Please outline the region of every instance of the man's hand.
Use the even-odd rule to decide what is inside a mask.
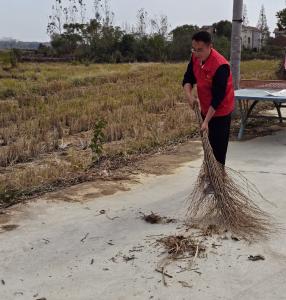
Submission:
[[[190,98],[189,99],[189,103],[190,107],[194,110],[197,105],[199,108],[199,103],[198,98],[192,97]]]
[[[208,132],[208,122],[204,121],[202,124],[201,128],[201,132]]]
[[[202,133],[207,132],[208,132],[208,127],[209,127],[208,125],[213,116],[214,116],[215,112],[214,108],[211,106],[210,106],[207,113],[206,117],[205,117],[201,127],[201,131]]]
[[[192,89],[192,85],[190,83],[186,83],[184,86],[184,89],[187,100],[191,108],[191,109],[195,109],[195,107],[197,104],[199,108],[199,103],[198,98],[193,95]]]

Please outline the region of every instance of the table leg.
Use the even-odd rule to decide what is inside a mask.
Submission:
[[[239,102],[239,106],[241,118],[240,127],[238,135],[238,139],[239,141],[242,137],[244,129],[244,122],[243,124],[244,116],[244,105],[243,101],[245,100],[240,100]]]
[[[238,135],[238,140],[241,140],[244,132],[245,126],[245,125],[242,121],[241,123]]]
[[[244,132],[244,130],[246,126],[247,120],[251,114],[252,111],[258,102],[259,101],[254,101],[248,110],[249,111],[243,111],[243,108],[241,111],[241,122],[240,129],[238,135],[238,139],[239,141],[242,137]],[[247,101],[246,99],[245,101]]]
[[[278,102],[274,101],[273,102],[276,108],[279,118],[279,122],[282,123],[283,123],[283,120],[281,110],[281,103],[276,103]]]

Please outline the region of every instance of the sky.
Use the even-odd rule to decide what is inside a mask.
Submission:
[[[175,0],[110,0],[110,6],[115,15],[114,24],[121,26],[126,22],[131,25],[136,23],[136,16],[137,12],[140,8],[144,8],[152,18],[154,16],[167,15],[170,26],[170,30],[180,25],[191,24],[200,26],[205,25],[209,25],[220,20],[231,20],[232,16],[232,10],[233,0]],[[46,33],[46,29],[52,5],[56,0],[0,0],[0,38],[8,37],[24,41],[37,41],[42,42],[49,41],[49,37]],[[272,33],[274,29],[277,21],[276,16],[276,12],[286,7],[285,0],[243,0],[247,7],[249,25],[256,26],[261,6],[264,5],[268,24]],[[92,0],[84,0],[89,8],[87,15],[92,13]]]

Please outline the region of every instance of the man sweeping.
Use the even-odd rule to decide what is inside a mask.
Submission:
[[[197,225],[206,229],[210,225],[214,225],[222,232],[228,231],[248,240],[254,240],[258,237],[268,237],[273,228],[272,218],[255,204],[252,197],[262,197],[260,192],[241,174],[224,166],[225,162],[230,130],[231,114],[234,108],[234,92],[229,64],[225,58],[212,47],[210,33],[202,31],[195,34],[192,39],[193,54],[183,81],[183,85],[189,104],[194,110],[197,122],[200,124],[202,133],[201,137],[204,154],[204,160],[189,198],[189,204],[186,215],[186,224]],[[195,99],[192,95],[193,84],[197,84],[197,88],[199,100]]]
[[[211,36],[207,31],[199,31],[192,38],[192,56],[184,76],[182,84],[190,106],[194,109],[195,105],[199,105],[200,107],[203,120],[201,131],[207,131],[209,139],[215,158],[223,167],[225,164],[229,138],[231,119],[231,114],[234,109],[234,90],[232,80],[232,76],[229,63],[222,55],[213,48]],[[197,87],[198,99],[193,96],[192,89],[195,83]],[[212,188],[207,179],[206,193],[212,193]]]

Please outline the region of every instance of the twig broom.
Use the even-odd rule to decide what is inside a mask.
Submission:
[[[187,224],[203,226],[215,225],[220,229],[229,231],[247,240],[253,240],[262,237],[267,237],[272,230],[272,224],[270,216],[259,208],[252,200],[253,197],[258,196],[263,197],[251,183],[239,173],[220,164],[215,158],[209,141],[207,132],[202,132],[201,137],[204,154],[204,161],[200,170],[199,175],[192,192],[188,200],[188,207],[186,217]],[[207,177],[213,189],[213,194],[207,194],[204,192],[206,180]],[[195,110],[196,118],[200,126],[203,122],[198,105],[196,105]]]

